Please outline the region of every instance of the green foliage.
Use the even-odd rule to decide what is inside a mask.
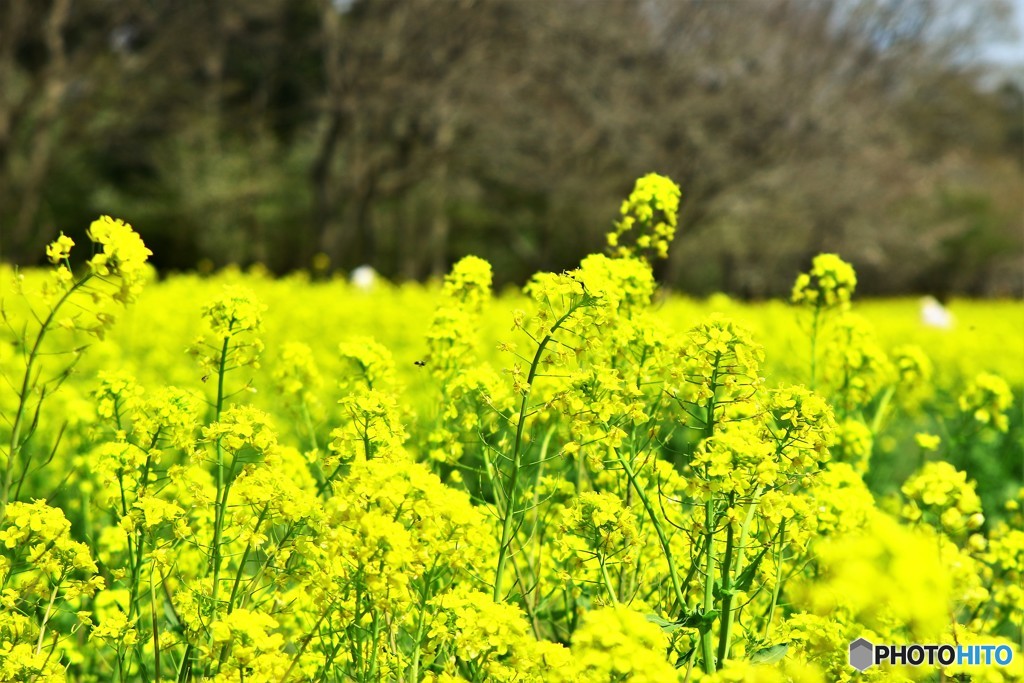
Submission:
[[[743,8],[727,4],[596,2],[569,11],[560,3],[359,0],[337,3],[308,0],[185,6],[173,0],[123,0],[113,11],[104,0],[57,0],[0,4],[0,78],[5,83],[0,112],[0,259],[36,265],[54,226],[72,235],[94,215],[117,211],[139,227],[162,271],[262,262],[276,274],[307,268],[316,256],[327,271],[369,264],[394,280],[440,277],[461,254],[477,253],[492,263],[497,284],[523,284],[534,271],[571,269],[585,254],[601,250],[616,200],[649,168],[689,181],[677,221],[688,238],[657,269],[660,280],[698,294],[724,291],[750,298],[782,296],[791,285],[787,276],[820,252],[840,253],[858,268],[866,295],[922,291],[1004,296],[1021,293],[1019,207],[1020,179],[1020,86],[983,87],[993,76],[963,56],[1004,27],[1005,0],[979,0],[958,8],[962,20],[948,22],[949,0],[796,3],[768,0]]]

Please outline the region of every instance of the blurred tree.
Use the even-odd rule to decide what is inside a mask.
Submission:
[[[279,272],[307,266],[318,251],[344,269],[368,263],[392,278],[420,278],[440,273],[459,255],[474,252],[493,261],[499,282],[521,281],[538,268],[561,269],[596,248],[635,176],[654,170],[674,176],[684,188],[683,233],[660,276],[695,293],[723,289],[753,298],[785,293],[794,272],[820,250],[840,251],[860,269],[864,292],[1022,294],[1024,164],[1021,83],[991,84],[975,51],[1006,25],[1007,0],[763,0],[755,3],[661,0],[524,2],[513,0],[221,0],[199,3],[149,0],[5,0],[0,9],[0,258],[31,263],[57,228],[73,233],[101,211],[124,216],[140,228],[164,269],[260,261]]]

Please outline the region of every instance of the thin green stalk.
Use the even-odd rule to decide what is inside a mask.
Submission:
[[[326,491],[327,491],[330,485],[333,481],[342,471],[345,464],[339,463],[335,468],[330,475],[329,475],[318,484],[316,494],[318,496],[322,495]]]
[[[505,494],[505,506],[493,592],[493,598],[497,603],[503,600],[502,592],[503,580],[511,544],[515,511],[515,500],[522,461],[521,447],[532,386],[545,348],[552,339],[554,334],[560,327],[579,306],[577,305],[570,308],[553,326],[540,342],[531,364],[527,379],[527,389],[523,392],[512,455],[512,466],[510,471],[508,488]]]
[[[217,470],[217,492],[214,533],[211,551],[212,586],[211,593],[211,614],[210,621],[211,625],[216,621],[218,608],[217,599],[221,559],[221,549],[224,509],[226,503],[224,471],[224,452],[221,439],[219,436],[216,442]],[[219,421],[223,408],[227,356],[230,339],[230,325],[229,336],[224,338],[219,359],[218,374],[217,397],[215,407],[215,421]],[[212,646],[213,631],[211,627],[210,642]]]
[[[881,399],[871,423],[870,429],[872,435],[877,437],[881,429],[882,423],[887,414],[890,405],[896,389],[895,385],[890,385],[886,390]]]
[[[192,644],[188,644],[179,666],[176,679],[178,683],[183,683],[191,678],[193,659],[195,649]]]
[[[155,681],[159,682],[162,678],[161,669],[161,661],[159,641],[159,635],[160,635],[156,604],[156,593],[153,586],[154,572],[150,572],[151,615],[153,634],[154,671]]]
[[[131,568],[131,583],[129,599],[129,610],[127,620],[137,626],[137,622],[141,620],[141,609],[138,604],[140,599],[139,592],[139,586],[141,579],[145,537],[144,531],[140,528],[135,545],[135,561]],[[136,641],[135,650],[141,665],[143,641]]]
[[[715,526],[714,505],[714,497],[710,493],[705,506],[705,523],[706,527],[705,540],[705,591],[703,605],[703,611],[705,618],[714,611],[714,582],[715,548],[714,530]],[[711,395],[706,410],[704,429],[704,439],[709,439],[714,435],[717,383],[721,358],[721,352],[716,352],[710,383]],[[712,629],[713,619],[706,626],[701,635],[704,671],[710,674],[715,673],[716,668]]]
[[[373,618],[373,628],[371,638],[371,653],[369,667],[369,673],[373,676],[373,680],[379,680],[377,676],[378,656],[379,649],[376,644],[380,634],[380,613],[375,610]]]
[[[786,521],[784,518],[780,525],[780,537],[778,549],[776,557],[776,582],[773,591],[772,599],[767,616],[765,630],[765,640],[769,640],[770,629],[780,592],[782,581],[782,562],[783,548],[785,540],[785,527]]]
[[[747,513],[741,526],[739,542],[735,549],[735,567],[732,574],[735,578],[740,576],[744,568],[744,559],[749,530],[753,518],[761,495],[763,491],[763,485],[758,485],[748,506]],[[723,606],[722,621],[722,629],[719,646],[719,658],[723,662],[730,649],[735,612],[731,607],[732,596],[726,594],[729,601],[728,607]],[[727,557],[731,557],[728,547],[727,549]],[[729,541],[731,544],[731,527]],[[728,567],[728,562],[724,566]]]
[[[422,640],[426,624],[426,612],[430,586],[433,581],[433,575],[440,557],[436,555],[434,561],[429,571],[424,574],[422,586],[419,596],[420,601],[416,627],[415,648],[409,668],[409,680],[414,681],[419,681],[419,667],[422,654]]]
[[[618,604],[618,600],[606,567],[605,559],[603,556],[599,556],[599,561],[601,574],[604,585],[608,593],[610,599],[613,605]]]
[[[251,537],[244,550],[240,560],[238,570],[235,577],[229,597],[227,609],[229,615],[234,609],[234,603],[241,581],[244,572],[245,564],[252,549],[252,539]],[[254,536],[265,519],[269,508],[269,503],[264,506],[259,515],[252,535]]]
[[[812,321],[812,328],[810,342],[810,375],[809,388],[813,391],[816,385],[816,356],[817,340],[820,322],[821,307],[816,305],[814,311]]]
[[[138,605],[139,591],[139,583],[141,579],[141,569],[143,561],[144,547],[144,531],[140,528],[134,549],[135,560],[131,570],[132,585],[130,589],[128,621],[132,621],[141,618],[141,609]],[[152,465],[152,451],[157,445],[162,428],[155,432],[148,449],[150,453],[147,458],[142,469],[139,486],[136,490],[136,501],[138,500],[140,491],[144,491],[148,483],[149,472]],[[121,490],[122,510],[124,516],[128,515],[124,491],[123,480],[119,474],[119,482]]]
[[[705,591],[703,605],[703,613],[705,617],[714,611],[714,564],[715,560],[714,531],[714,500],[710,496],[705,505],[706,518],[705,523],[707,528],[706,537]],[[701,635],[701,642],[703,657],[703,661],[705,673],[712,674],[716,672],[715,656],[711,623],[705,623],[705,629]]]
[[[58,593],[61,584],[63,583],[63,578],[55,584],[47,607],[40,625],[40,629],[36,649],[36,655],[39,655],[41,651],[47,624],[50,618]]]
[[[9,499],[13,463],[19,457],[21,449],[24,445],[21,441],[21,431],[30,388],[32,371],[39,354],[42,343],[51,325],[59,310],[74,292],[80,288],[92,278],[94,274],[90,273],[72,285],[57,302],[42,324],[28,357],[19,395],[19,402],[14,418],[9,446],[2,484],[0,484],[0,522],[6,519],[6,509]]]
[[[694,660],[695,662],[695,657],[691,652],[687,666],[686,673],[684,678],[683,683],[689,683],[692,675]]]
[[[516,581],[522,588],[522,604],[529,620],[535,637],[539,640],[541,639],[539,620],[534,607],[531,603],[526,588],[526,584],[520,572],[519,565],[513,556],[510,560],[515,576]]]
[[[756,488],[751,498],[741,529],[736,562],[735,574],[738,576],[743,570],[743,563],[745,556],[746,544],[749,534],[749,529],[751,524],[764,488],[764,484],[759,484]]]
[[[686,604],[683,596],[682,587],[676,569],[676,565],[667,536],[648,497],[636,480],[636,476],[629,462],[615,449],[616,455],[638,497],[654,527],[669,568],[670,579],[677,604],[680,608]]]
[[[541,524],[541,517],[535,512],[531,536],[535,541],[526,563],[536,581],[533,592],[535,602],[539,603],[541,591],[540,583],[541,569],[541,555],[543,551],[543,528]],[[556,425],[552,424],[548,429],[541,444],[538,456],[537,474],[534,483],[533,510],[539,509],[540,502],[539,483],[543,475],[551,440],[555,432]],[[540,623],[535,610],[536,605],[531,605],[529,597],[524,589],[523,601],[534,635],[538,640],[542,639]],[[516,575],[516,580],[524,586],[517,564],[513,558],[512,564]],[[527,550],[529,546],[523,546],[523,550]]]
[[[313,425],[311,417],[305,398],[301,398],[301,404],[302,414],[309,436],[312,447],[315,450],[319,450],[318,440],[316,435],[316,431]]]
[[[723,664],[727,658],[733,620],[733,576],[732,572],[733,554],[735,550],[733,523],[726,517],[727,528],[725,553],[721,562],[722,582],[722,595],[721,620],[722,624],[719,635],[718,654],[718,663]],[[730,508],[734,503],[734,498],[730,496]]]

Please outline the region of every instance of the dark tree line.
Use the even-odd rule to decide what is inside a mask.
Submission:
[[[57,229],[78,233],[99,212],[125,217],[139,229],[166,270],[260,261],[279,272],[307,267],[318,252],[343,269],[369,262],[390,278],[420,278],[441,272],[458,256],[474,252],[493,261],[500,281],[520,281],[539,268],[563,269],[602,245],[602,237],[636,176],[652,171],[668,174],[684,187],[682,234],[660,276],[697,293],[719,288],[750,297],[781,293],[814,253],[837,250],[857,265],[867,292],[1020,294],[1024,257],[1024,99],[1020,83],[995,80],[977,60],[977,47],[1007,25],[1004,0],[765,0],[738,2],[699,0],[205,0],[0,0],[0,257],[31,263]]]

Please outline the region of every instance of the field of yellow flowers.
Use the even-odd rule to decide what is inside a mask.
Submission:
[[[676,230],[679,188],[654,174],[638,181],[600,255],[587,256],[573,272],[537,274],[522,291],[492,295],[490,265],[474,256],[459,261],[441,283],[359,289],[322,273],[273,279],[258,271],[156,277],[146,262],[151,253],[128,224],[105,216],[92,223],[86,245],[60,235],[47,249],[50,271],[0,269],[3,331],[0,347],[0,681],[650,681],[1024,681],[1024,425],[1024,306],[1019,302],[953,303],[953,329],[923,327],[914,301],[856,302],[854,270],[836,255],[822,254],[795,282],[791,301],[743,304],[721,296],[697,302],[657,291],[650,262],[666,255]],[[861,636],[874,643],[990,644],[1013,656],[1005,665],[875,666],[860,674],[848,663],[848,645]]]

